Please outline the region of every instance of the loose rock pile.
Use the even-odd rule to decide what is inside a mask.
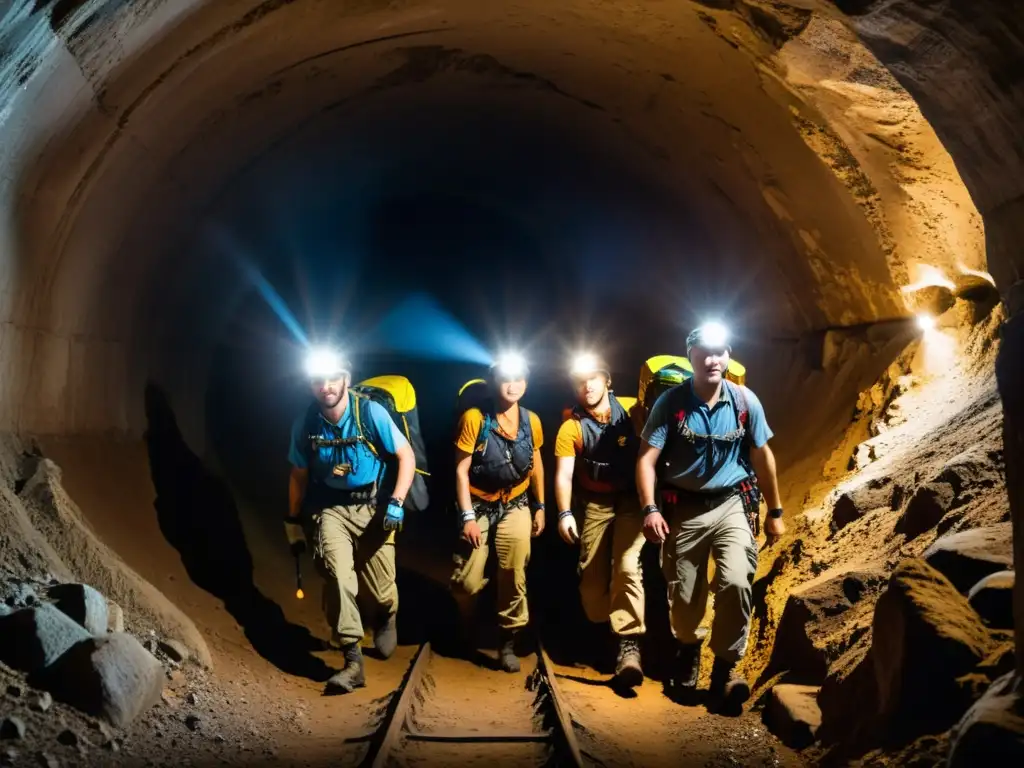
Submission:
[[[918,558],[903,560],[885,582],[874,573],[848,573],[793,593],[783,614],[769,671],[809,685],[776,684],[764,712],[767,725],[788,744],[801,749],[816,740],[837,755],[850,748],[860,751],[873,745],[905,744],[925,734],[937,734],[953,728],[952,765],[984,764],[999,753],[1002,764],[1024,764],[1024,708],[1013,682],[1012,587],[1012,535],[1009,523],[942,536]],[[836,621],[850,622],[858,604],[874,604],[869,628],[845,646],[837,642]]]
[[[14,669],[27,673],[30,685],[116,727],[126,727],[141,713],[159,701],[163,687],[164,671],[160,661],[132,635],[121,631],[108,632],[109,613],[106,600],[98,591],[84,584],[51,584],[39,596],[27,584],[9,585],[11,594],[5,602],[10,612],[0,618],[0,661]]]

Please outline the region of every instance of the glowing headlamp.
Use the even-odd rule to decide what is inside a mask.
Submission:
[[[507,380],[516,380],[525,378],[528,372],[528,365],[524,356],[517,352],[506,352],[499,356],[493,368],[500,377]]]
[[[310,350],[306,358],[305,365],[306,373],[310,379],[324,379],[337,378],[348,369],[348,365],[340,353],[328,348],[320,347]]]
[[[726,326],[716,321],[709,321],[694,329],[687,338],[687,354],[692,347],[697,346],[710,350],[726,349],[730,347],[730,333]]]
[[[588,377],[601,372],[608,373],[606,365],[604,361],[596,355],[591,353],[580,353],[575,356],[571,362],[570,371],[570,375],[576,377]]]

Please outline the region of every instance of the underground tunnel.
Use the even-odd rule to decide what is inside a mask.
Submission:
[[[1021,279],[1024,14],[1010,4],[793,0],[507,3],[346,0],[15,0],[0,11],[2,253],[0,603],[0,763],[74,765],[354,765],[372,761],[424,641],[436,650],[406,724],[425,733],[462,733],[449,743],[405,738],[390,758],[398,764],[554,764],[579,755],[585,765],[1015,765],[1024,753],[1022,599],[1012,575],[1024,547]],[[734,352],[770,423],[787,534],[760,546],[748,650],[739,667],[753,691],[742,715],[728,717],[670,700],[663,683],[673,644],[657,548],[647,543],[642,556],[648,629],[642,644],[646,681],[629,696],[614,689],[588,656],[593,633],[579,604],[576,550],[559,539],[553,490],[555,433],[574,396],[565,371],[571,353],[589,347],[607,356],[616,395],[637,396],[640,370],[652,355],[686,355],[686,334],[711,318],[729,324]],[[281,521],[288,508],[288,429],[311,400],[302,357],[316,343],[335,343],[353,357],[354,381],[399,374],[413,383],[428,462],[431,503],[397,535],[399,649],[387,661],[366,655],[367,686],[344,696],[322,696],[324,681],[343,665],[320,606],[321,581],[308,557],[300,559],[305,599],[297,599],[295,566]],[[529,562],[530,635],[545,644],[547,663],[527,647],[521,674],[508,675],[448,654],[455,614],[448,584],[457,537],[452,442],[459,388],[504,349],[521,349],[533,367],[524,402],[543,422],[547,515]],[[93,643],[92,665],[133,681],[94,700],[82,692],[101,683],[73,665]],[[574,749],[541,741],[557,709]],[[560,706],[534,702],[535,665]],[[29,643],[43,661],[21,664]]]

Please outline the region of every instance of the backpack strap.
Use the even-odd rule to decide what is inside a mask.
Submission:
[[[736,384],[726,379],[724,382],[728,389],[732,398],[736,412],[738,421],[740,426],[746,429],[748,425],[749,411],[748,403],[744,386]]]
[[[382,451],[378,447],[381,441],[369,413],[371,398],[350,390],[349,394],[354,407],[354,412],[357,434],[360,440],[365,443],[374,456],[380,459]]]

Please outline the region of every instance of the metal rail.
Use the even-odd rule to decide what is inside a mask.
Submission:
[[[534,679],[545,686],[555,715],[555,727],[547,733],[482,734],[474,732],[461,732],[454,729],[444,733],[427,733],[415,731],[409,724],[410,709],[432,654],[429,643],[424,643],[416,653],[406,674],[385,710],[384,718],[374,732],[363,737],[350,738],[348,742],[369,742],[369,751],[361,763],[362,768],[383,768],[397,753],[403,740],[470,744],[479,743],[550,743],[557,749],[563,750],[576,768],[584,768],[583,758],[576,737],[572,721],[555,679],[550,659],[538,640],[537,649],[538,665]]]

